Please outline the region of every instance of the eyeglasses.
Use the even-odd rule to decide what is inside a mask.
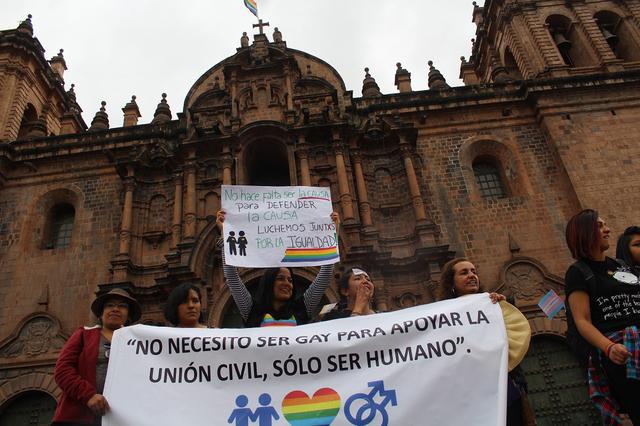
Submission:
[[[113,302],[108,302],[104,304],[104,308],[111,309],[116,309],[114,308],[123,309],[127,309],[129,308],[129,304],[124,302],[119,303]]]

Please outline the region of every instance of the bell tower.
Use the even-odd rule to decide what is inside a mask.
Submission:
[[[472,54],[468,61],[462,58],[461,77],[467,85],[471,84],[544,78],[564,77],[597,73],[614,72],[640,68],[640,4],[630,0],[605,1],[585,0],[566,0],[562,2],[553,2],[545,0],[486,0],[485,5],[480,6],[474,2],[473,21],[477,26],[476,37],[473,41]]]
[[[32,16],[30,15],[15,29],[0,32],[0,141],[12,141],[18,139],[28,139],[83,131],[87,127],[80,114],[81,110],[76,102],[73,86],[66,92],[64,86],[64,72],[67,68],[62,49],[48,61],[44,55],[45,50],[33,33]]]

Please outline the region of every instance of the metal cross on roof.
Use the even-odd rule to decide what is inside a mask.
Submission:
[[[269,22],[263,23],[262,19],[259,19],[259,23],[257,24],[253,24],[253,28],[259,27],[259,32],[260,34],[264,34],[263,31],[263,27],[268,26],[269,26]]]

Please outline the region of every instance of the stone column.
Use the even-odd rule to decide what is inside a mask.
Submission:
[[[131,238],[131,231],[133,216],[133,192],[135,188],[135,183],[133,166],[127,166],[127,175],[124,180],[123,185],[124,183],[125,195],[121,224],[119,246],[119,255],[123,255],[128,256],[130,252]]]
[[[409,188],[417,222],[426,221],[427,218],[423,201],[421,195],[417,178],[412,159],[413,150],[407,141],[406,141],[404,136],[400,136],[400,148],[402,152]]]
[[[232,107],[232,116],[231,114],[232,119],[237,118],[239,114],[237,100],[237,88],[236,73],[232,71],[231,77],[229,82],[231,99]]]
[[[305,139],[305,135],[299,135],[298,142],[298,146],[296,152],[300,162],[301,180],[302,186],[311,186],[311,179],[309,166],[308,159],[308,148]]]
[[[225,144],[223,148],[222,154],[223,172],[223,185],[232,185],[232,171],[233,159],[228,144]]]
[[[286,64],[284,65],[285,83],[286,89],[288,94],[287,99],[287,110],[291,111],[292,109],[293,111],[293,89],[289,66]]]
[[[196,168],[195,159],[191,158],[187,163],[184,168],[186,184],[186,193],[184,221],[184,231],[183,236],[185,240],[194,240],[196,233],[196,216],[197,208],[196,185]]]
[[[0,139],[13,139],[8,131],[11,108],[15,98],[17,81],[17,75],[9,70],[2,84],[2,89],[3,95],[0,99],[0,129],[6,130],[4,134],[0,134]]]
[[[388,299],[387,294],[384,282],[381,273],[373,278],[374,282],[374,298],[376,306],[377,311],[382,312],[389,312]]]
[[[174,200],[173,216],[172,225],[172,248],[176,248],[181,239],[182,220],[183,198],[183,178],[181,173],[175,173],[174,176],[175,189]]]
[[[342,142],[334,136],[333,147],[335,151],[335,156],[337,172],[339,190],[340,204],[341,202],[343,220],[350,220],[354,219],[354,215],[352,203],[352,197],[350,193],[344,157],[344,148]]]
[[[354,150],[352,153],[355,174],[356,184],[358,194],[359,208],[362,224],[363,226],[367,227],[372,226],[372,222],[370,205],[366,188],[366,184],[363,172],[361,154],[358,150]]]

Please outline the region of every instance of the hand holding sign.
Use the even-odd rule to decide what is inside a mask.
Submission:
[[[217,213],[216,224],[224,240],[226,263],[230,265],[248,267],[299,266],[316,266],[339,262],[338,239],[339,215],[333,211],[329,188],[293,187],[223,186],[222,211]]]

